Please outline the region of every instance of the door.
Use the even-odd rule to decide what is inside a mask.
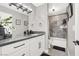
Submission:
[[[69,17],[68,26],[68,36],[67,43],[67,47],[68,55],[73,56],[75,55],[75,45],[73,41],[75,41],[75,29],[74,31],[75,23],[75,4],[73,2],[73,15],[70,19]]]
[[[79,41],[79,3],[76,3],[75,6],[75,41]],[[75,46],[75,55],[78,56],[79,56],[79,45],[77,43]]]

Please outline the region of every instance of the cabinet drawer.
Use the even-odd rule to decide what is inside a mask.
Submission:
[[[38,49],[33,49],[35,50],[30,50],[30,56],[40,56],[42,53],[42,51]]]
[[[39,40],[37,36],[36,38],[32,38],[29,43],[30,43],[29,46],[30,46],[30,50],[34,50],[39,48],[38,44],[39,42]]]
[[[7,45],[3,47],[2,48],[2,54],[9,54],[13,52],[18,51],[21,49],[26,48],[24,49],[28,49],[28,47],[25,47],[28,45],[28,41],[22,41],[20,42],[15,43],[8,45]],[[27,42],[27,44],[25,43]]]
[[[23,49],[21,50],[19,50],[19,51],[12,54],[11,56],[29,56],[29,53],[25,51],[27,50]],[[10,55],[9,54],[9,56],[10,56]]]
[[[30,50],[30,56],[39,56],[40,54],[39,55],[40,51],[36,49],[33,50]]]
[[[8,54],[3,54],[6,56],[29,56],[29,55],[28,51],[27,53],[25,49],[21,49],[21,50]]]

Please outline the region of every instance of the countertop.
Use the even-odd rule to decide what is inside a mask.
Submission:
[[[39,33],[28,35],[18,38],[12,38],[0,40],[0,47],[10,44],[15,43],[21,41],[30,39],[36,37],[40,36],[45,34],[45,32],[39,32]]]

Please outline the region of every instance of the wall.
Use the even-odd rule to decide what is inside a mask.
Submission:
[[[45,42],[45,46],[46,44],[45,48],[48,48],[48,21],[47,8],[47,4],[43,4],[45,5],[42,5],[36,8],[36,12],[35,19],[34,18],[31,22],[30,20],[31,23],[29,24],[31,25],[30,28],[35,31],[44,31],[46,33],[45,37],[46,35]]]
[[[20,37],[24,36],[23,35],[23,32],[29,28],[26,26],[24,26],[24,20],[28,20],[27,17],[29,16],[16,12],[18,11],[11,10],[13,9],[7,8],[5,7],[0,5],[0,11],[8,13],[12,15],[13,17],[13,27],[15,27],[15,29],[13,29],[13,38]],[[16,19],[21,19],[21,25],[16,25]],[[32,4],[27,4],[30,6]],[[33,16],[32,14],[30,17]],[[5,3],[5,5],[6,5],[6,4]]]
[[[66,8],[68,5],[68,3],[49,3],[49,16],[54,15],[56,15],[61,14],[66,12]],[[56,10],[53,12],[52,13],[52,8]]]
[[[75,41],[78,40],[79,42],[79,3],[76,3],[75,6]],[[79,45],[75,45],[75,55],[78,56],[79,56]]]
[[[28,19],[29,23],[29,27],[28,25],[30,31],[33,27],[33,24],[35,24],[34,21],[35,23],[36,13],[36,7],[31,3],[23,3],[26,5],[30,7],[31,9],[32,7],[32,13],[29,14],[29,21]]]
[[[71,55],[75,55],[75,48],[73,42],[75,39],[75,30],[74,32],[73,28],[75,24],[75,4],[73,4],[73,15],[70,19],[69,17],[68,26],[68,44],[67,42],[68,46],[69,54]]]

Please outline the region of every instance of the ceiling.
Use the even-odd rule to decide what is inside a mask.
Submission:
[[[48,14],[49,16],[56,15],[64,13],[66,13],[66,9],[68,5],[68,3],[48,3]],[[44,4],[45,3],[31,3],[35,6],[38,7]],[[54,8],[54,12],[53,10]]]
[[[45,3],[31,3],[35,6],[38,7],[44,4]]]
[[[64,13],[66,13],[66,9],[68,5],[68,3],[49,3],[48,6],[48,14],[49,16],[56,15]],[[38,7],[44,4],[45,3],[31,3],[35,6]],[[54,12],[53,10],[54,8]]]
[[[61,13],[66,13],[66,9],[68,5],[68,3],[49,3],[48,6],[49,4],[48,8],[49,6],[48,10],[48,14],[49,16],[54,15],[63,14]]]

